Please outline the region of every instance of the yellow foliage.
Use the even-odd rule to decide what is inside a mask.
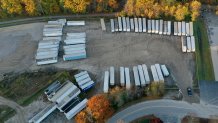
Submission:
[[[35,0],[22,0],[23,4],[24,2],[25,8],[25,9],[28,15],[36,15],[37,13],[36,4]]]
[[[195,0],[191,2],[190,6],[192,10],[193,11],[199,11],[201,7],[201,3]]]
[[[176,13],[175,11],[175,16],[176,20],[180,21],[185,19],[185,16],[189,14],[189,11],[187,6],[178,5],[177,8]]]
[[[84,0],[64,0],[64,7],[68,9],[72,12],[75,13],[85,13],[86,11],[87,6],[90,5],[90,1]]]
[[[108,3],[108,4],[111,8],[116,9],[118,8],[118,4],[117,0],[109,0]]]
[[[22,12],[22,7],[20,1],[21,0],[1,0],[0,3],[1,3],[1,7],[2,9],[7,11],[7,13],[12,14],[21,14]]]

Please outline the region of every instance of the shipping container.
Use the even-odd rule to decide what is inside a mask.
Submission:
[[[120,67],[120,80],[121,86],[125,86],[125,72],[124,67]]]
[[[187,52],[191,52],[192,48],[191,50],[191,38],[189,37],[187,37]]]
[[[139,32],[143,32],[142,22],[142,18],[138,18],[139,31]]]
[[[146,84],[146,82],[144,76],[142,65],[138,65],[138,69],[140,78],[141,86],[145,86]]]
[[[161,34],[162,36],[163,32],[163,20],[160,20],[160,23],[159,34]]]
[[[135,22],[134,28],[135,26],[135,32],[139,32],[139,30],[138,19],[136,18],[134,18],[134,24]]]
[[[148,72],[147,66],[144,64],[142,66],[145,80],[146,82],[146,84],[150,84],[150,78]]]
[[[130,22],[129,17],[126,17],[127,30],[127,32],[130,32]]]
[[[193,36],[191,36],[191,51],[194,52],[195,52],[195,37]]]
[[[140,81],[139,76],[138,69],[135,65],[133,68],[134,79],[135,81],[135,86],[140,86]]]
[[[126,89],[131,89],[130,75],[130,73],[129,68],[126,68],[125,66],[125,75],[126,85]]]
[[[158,77],[160,81],[160,82],[164,82],[164,78],[161,70],[160,64],[155,64],[156,72],[157,70]]]
[[[110,85],[113,86],[115,85],[115,72],[114,67],[110,67]]]
[[[147,27],[146,18],[141,19],[143,20],[143,25],[142,23],[143,27],[143,32],[146,32],[147,31]]]
[[[115,32],[114,25],[114,19],[110,19],[111,25],[111,32]]]
[[[104,93],[108,93],[109,89],[109,72],[107,71],[105,71],[104,78],[104,90],[103,88]]]

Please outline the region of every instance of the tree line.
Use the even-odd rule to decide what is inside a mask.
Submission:
[[[125,16],[138,16],[150,18],[161,18],[161,17],[173,19],[178,20],[190,19],[194,21],[200,15],[199,10],[200,12],[201,3],[196,0],[162,0],[0,0],[0,18],[14,17],[19,16],[39,16],[44,15],[67,14],[88,13],[105,12],[103,13],[110,12],[118,12],[118,15]]]

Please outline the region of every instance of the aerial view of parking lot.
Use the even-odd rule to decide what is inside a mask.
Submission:
[[[188,1],[172,0],[105,0],[97,1],[55,0],[51,1],[45,0],[0,0],[0,123],[96,123],[209,123],[218,122],[218,16],[218,2],[214,0],[192,0]]]

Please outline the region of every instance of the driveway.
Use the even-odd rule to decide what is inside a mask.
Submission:
[[[163,122],[181,122],[181,120],[184,116],[189,115],[190,115],[203,118],[209,118],[212,116],[218,116],[218,107],[216,106],[209,105],[195,104],[197,103],[190,104],[186,102],[182,101],[166,100],[156,100],[154,101],[147,101],[131,106],[124,110],[116,114],[108,120],[108,123],[115,123],[121,121],[125,122],[130,122],[136,119],[144,116],[153,114],[157,116],[163,120]]]

